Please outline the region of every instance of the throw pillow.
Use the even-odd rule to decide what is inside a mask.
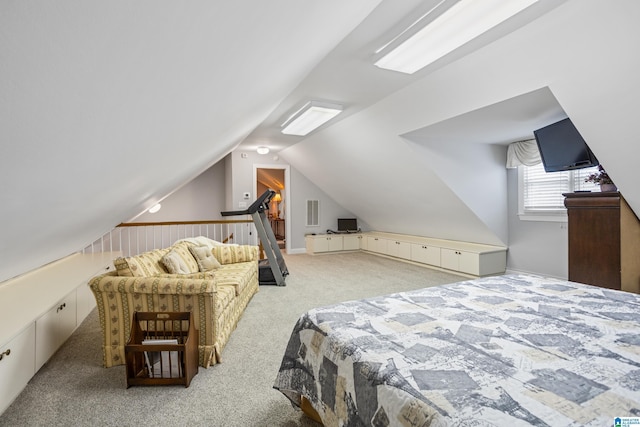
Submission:
[[[189,272],[190,273],[194,273],[200,271],[197,262],[192,254],[188,248],[194,244],[186,242],[180,242],[182,243],[177,243],[172,246],[171,250],[175,251],[181,258]]]
[[[162,262],[165,267],[169,273],[174,274],[187,274],[191,273],[188,267],[179,254],[173,250],[172,250],[162,257]]]
[[[229,245],[220,245],[222,246],[217,246],[212,249],[212,253],[221,264],[228,264],[253,261],[257,259],[255,257],[257,247],[248,245],[231,246]]]
[[[201,272],[213,270],[221,267],[221,265],[218,261],[214,256],[210,248],[206,246],[190,246],[189,250],[195,259]]]

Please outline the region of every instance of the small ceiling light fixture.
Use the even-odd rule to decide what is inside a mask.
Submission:
[[[264,146],[259,146],[256,151],[257,151],[257,153],[262,155],[267,154],[268,154],[270,150],[268,147]]]
[[[427,17],[446,1],[441,1],[437,6],[433,8],[395,39],[379,50],[381,52],[392,48],[374,63],[378,67],[395,71],[412,74],[439,59],[505,21],[538,1],[534,0],[459,0],[440,15],[426,23],[424,27],[415,31],[412,27],[419,24],[419,21],[427,21]]]
[[[281,133],[289,135],[293,135],[304,136],[330,120],[342,112],[343,108],[341,105],[330,103],[315,101],[310,101],[293,114],[283,123]]]
[[[153,214],[154,213],[158,212],[161,208],[161,204],[159,203],[158,203],[149,208],[148,212]]]

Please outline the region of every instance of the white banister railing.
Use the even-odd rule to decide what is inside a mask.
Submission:
[[[202,236],[221,242],[242,244],[259,245],[257,233],[253,221],[249,220],[213,220],[209,221],[175,222],[141,223],[122,223],[83,249],[82,253],[90,253],[112,251],[121,251],[124,256],[131,256],[154,249],[165,248],[172,245],[175,241],[186,238]]]

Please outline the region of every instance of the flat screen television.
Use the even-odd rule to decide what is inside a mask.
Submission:
[[[355,218],[338,218],[338,232],[357,232],[358,230],[357,219]]]
[[[568,118],[536,130],[534,133],[544,168],[546,172],[554,172],[598,166],[599,162],[569,118]]]

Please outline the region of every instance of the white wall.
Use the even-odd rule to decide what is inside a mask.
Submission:
[[[291,202],[292,206],[292,229],[291,234],[292,252],[306,252],[304,236],[308,234],[324,234],[328,229],[337,230],[337,218],[351,218],[356,216],[341,206],[329,195],[328,195],[296,169],[292,169],[291,187],[292,193],[292,198]],[[306,226],[306,204],[307,200],[319,200],[319,226]],[[357,225],[364,231],[370,230],[369,226],[360,218]]]
[[[226,178],[225,161],[221,160],[194,179],[161,201],[162,209],[155,213],[144,212],[130,222],[192,221],[223,219],[220,212],[225,210],[225,186]]]
[[[408,142],[426,166],[433,170],[444,183],[479,216],[496,235],[505,246],[508,241],[507,203],[506,160],[506,146],[468,142],[456,144],[449,144],[438,141],[422,141],[417,140]]]
[[[515,271],[541,274],[564,279],[568,278],[568,237],[567,222],[534,221],[522,220],[518,217],[518,176],[517,169],[511,169],[507,171],[508,191],[508,214],[509,236],[509,249],[507,255],[507,269]]]
[[[327,194],[295,168],[291,166],[279,156],[273,154],[261,155],[249,150],[236,150],[230,154],[232,166],[231,198],[233,205],[233,210],[241,210],[238,203],[246,201],[242,198],[244,192],[251,192],[251,201],[255,200],[254,187],[254,169],[256,165],[262,167],[268,166],[276,168],[286,167],[290,168],[289,197],[288,205],[289,215],[285,216],[287,231],[287,249],[293,253],[304,252],[305,248],[304,234],[325,232],[329,228],[336,229],[338,217],[354,217],[352,213],[341,206]],[[320,201],[320,227],[306,227],[306,199],[316,199]]]

